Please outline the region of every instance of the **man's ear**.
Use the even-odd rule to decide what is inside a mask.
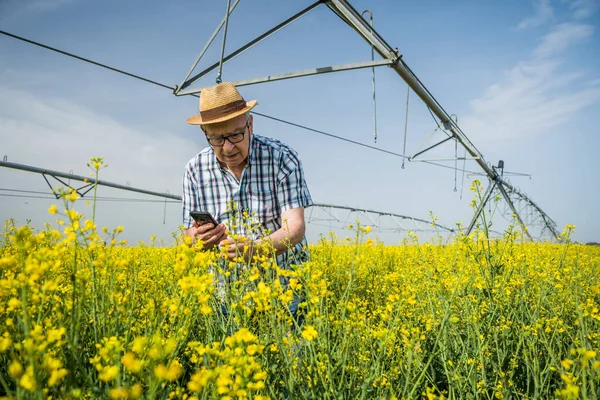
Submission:
[[[203,125],[200,125],[200,128],[205,135],[206,133],[206,131]]]

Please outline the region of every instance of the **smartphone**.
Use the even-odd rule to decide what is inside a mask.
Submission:
[[[215,227],[219,224],[218,223],[210,213],[205,211],[197,210],[192,210],[194,211],[190,211],[190,216],[200,225],[201,225],[208,223],[212,223]]]

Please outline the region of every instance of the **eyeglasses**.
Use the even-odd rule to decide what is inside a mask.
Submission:
[[[219,147],[223,146],[226,140],[233,144],[239,143],[239,142],[243,141],[245,133],[249,126],[247,121],[243,131],[236,133],[232,133],[228,135],[211,138],[207,136],[207,140],[212,146]]]

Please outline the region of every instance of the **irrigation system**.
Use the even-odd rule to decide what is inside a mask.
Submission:
[[[372,47],[371,60],[366,61],[277,74],[233,82],[237,86],[263,84],[276,81],[365,68],[372,68],[374,135],[375,142],[377,134],[375,68],[385,66],[394,70],[401,79],[407,83],[407,114],[410,90],[427,106],[438,127],[447,136],[440,141],[407,157],[405,145],[403,154],[395,153],[357,142],[274,117],[254,112],[254,114],[332,137],[341,140],[401,157],[405,160],[423,162],[447,168],[453,168],[436,162],[453,160],[455,173],[459,170],[456,162],[471,160],[476,162],[480,170],[471,173],[480,174],[488,178],[490,183],[465,232],[469,234],[476,226],[486,208],[509,221],[516,221],[530,240],[559,240],[560,236],[555,222],[529,197],[506,180],[502,160],[497,167],[486,162],[484,156],[461,129],[456,118],[452,118],[406,63],[398,49],[389,45],[373,26],[373,14],[369,9],[359,13],[347,0],[318,0],[228,54],[225,54],[229,17],[241,0],[228,0],[225,15],[218,25],[180,84],[173,87],[9,33],[0,31],[4,35],[20,40],[171,90],[177,96],[193,95],[198,96],[202,88],[193,86],[199,79],[217,70],[216,82],[221,82],[223,65],[318,7],[325,6],[347,24]],[[316,203],[307,213],[309,223],[345,228],[347,222],[362,219],[377,229],[395,232],[416,231],[443,231],[451,234],[455,230],[434,222],[393,213]],[[66,186],[64,179],[81,181],[85,184],[75,190],[83,197],[96,181],[89,178],[22,164],[10,163],[5,159],[0,166],[41,174],[50,186],[49,176]],[[197,65],[222,30],[221,58],[205,69],[194,74]],[[99,185],[180,201],[180,196],[152,191],[104,181],[97,181]],[[455,158],[423,158],[426,153],[446,142],[455,142]],[[458,145],[464,152],[464,156],[458,157]],[[364,14],[369,14],[369,22],[364,18]],[[403,139],[406,144],[406,125]],[[380,60],[375,60],[375,54],[381,56]],[[465,172],[464,166],[460,171]]]

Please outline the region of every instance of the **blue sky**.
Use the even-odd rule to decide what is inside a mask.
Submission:
[[[567,223],[577,225],[577,241],[600,241],[599,190],[595,166],[600,143],[595,115],[600,114],[600,48],[598,38],[600,8],[598,0],[476,1],[351,1],[357,10],[372,9],[377,30],[393,46],[449,113],[456,114],[463,130],[492,165],[503,158],[507,171],[527,173],[532,177],[512,177],[511,182],[531,197],[562,229]],[[102,155],[110,165],[101,175],[105,179],[158,191],[180,194],[181,176],[186,162],[208,144],[197,129],[186,124],[184,119],[197,112],[197,98],[175,97],[168,91],[0,35],[0,155],[11,161],[85,175],[87,159]],[[173,86],[180,82],[225,11],[226,1],[179,1],[3,0],[0,4],[0,28]],[[425,218],[431,209],[443,224],[467,223],[471,217],[469,184],[471,177],[466,176],[461,200],[461,175],[454,193],[454,171],[412,162],[401,170],[401,159],[334,140],[256,116],[255,132],[285,141],[300,153],[314,201],[392,212]],[[259,99],[258,111],[373,145],[370,69],[243,87],[245,99]],[[323,5],[223,67],[225,81],[370,59],[370,47]],[[168,205],[165,217],[163,204],[101,203],[98,223],[126,226],[125,237],[136,242],[154,235],[167,238],[180,221],[180,206]],[[309,1],[242,0],[231,17],[226,48],[231,51],[307,5]],[[402,153],[406,85],[390,68],[377,69],[378,147]],[[52,218],[45,213],[52,201],[0,197],[0,218],[30,219],[37,225]],[[407,153],[413,154],[436,127],[425,106],[412,94],[409,108]],[[1,188],[45,190],[46,185],[41,176],[0,168]],[[216,62],[220,49],[220,36],[197,68]],[[454,146],[448,144],[430,156],[454,155]],[[214,84],[215,72],[199,82],[201,86]],[[125,196],[117,192],[102,188],[103,196]],[[478,170],[472,161],[466,168]]]

